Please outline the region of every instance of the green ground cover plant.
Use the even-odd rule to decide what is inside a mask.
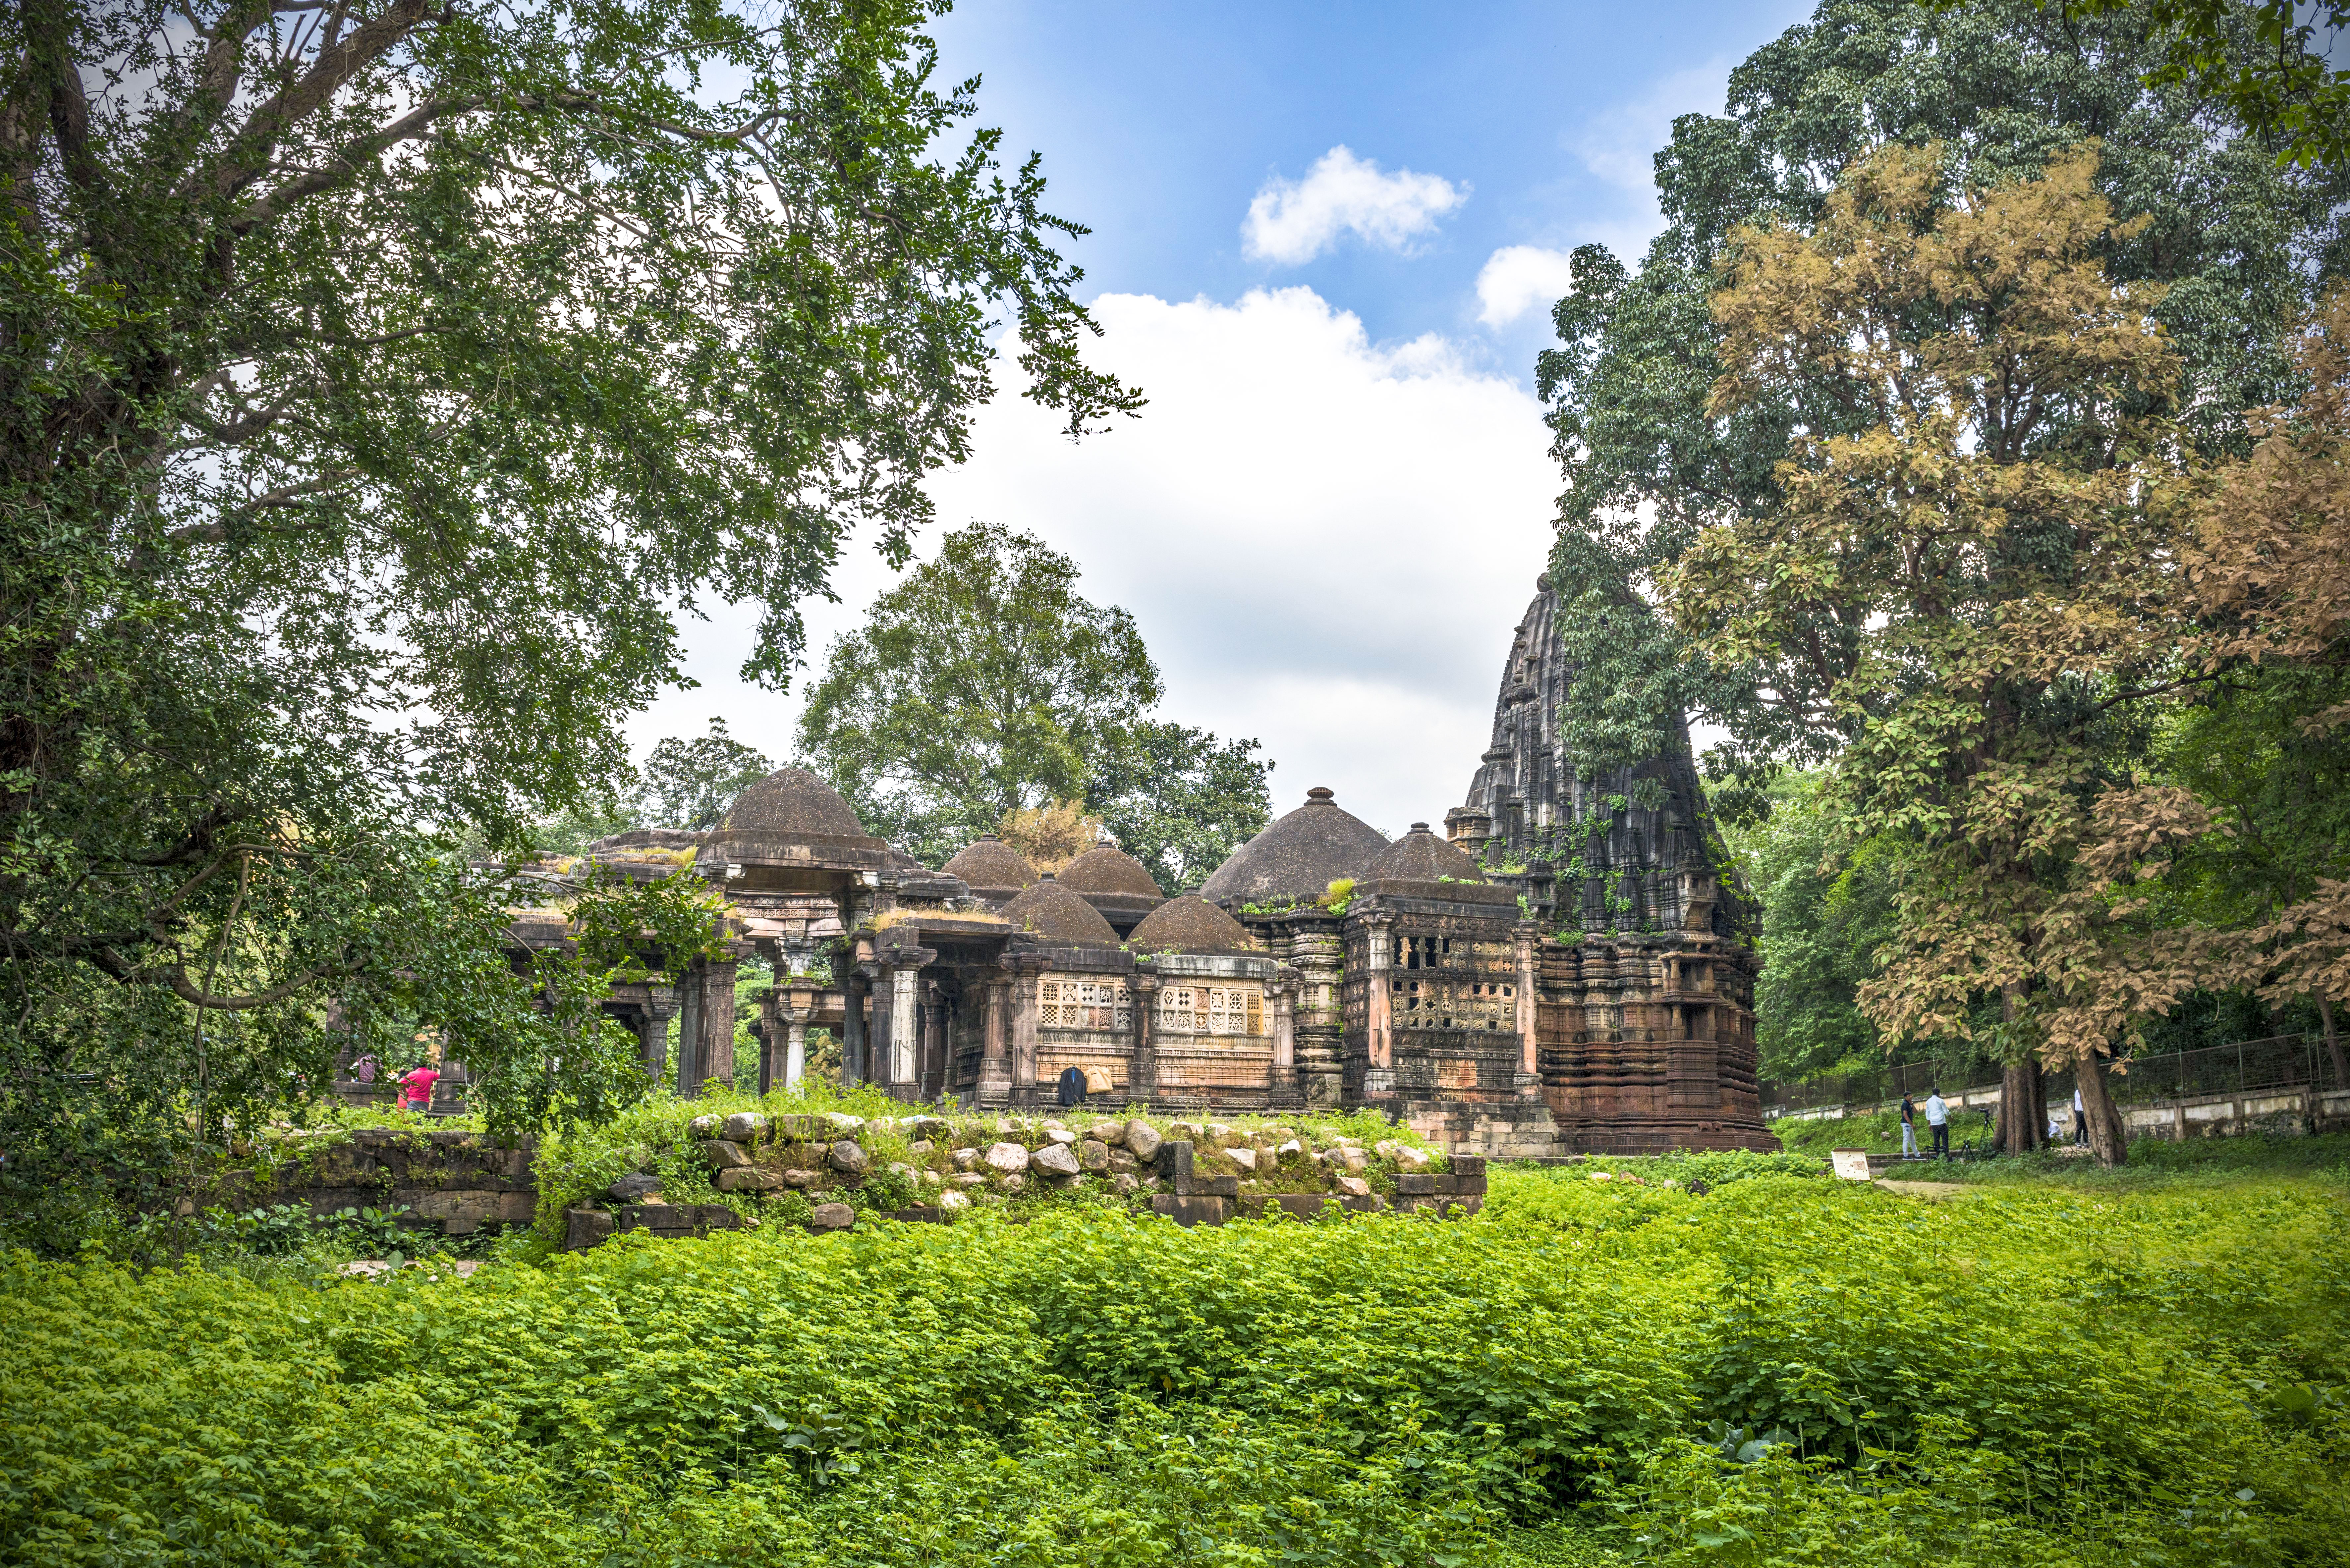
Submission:
[[[0,1561],[15,1563],[1371,1564],[1572,1568],[1586,1563],[2324,1563],[2345,1560],[2350,1243],[2342,1189],[2325,1179],[2250,1173],[2230,1188],[2103,1191],[2019,1180],[1935,1205],[1806,1173],[1801,1160],[1704,1157],[1496,1172],[1484,1214],[1450,1224],[1399,1215],[1320,1225],[1275,1220],[1196,1231],[1090,1207],[810,1236],[775,1226],[679,1243],[629,1237],[540,1264],[491,1263],[463,1282],[415,1271],[385,1282],[9,1257],[0,1287],[16,1352],[0,1378]]]

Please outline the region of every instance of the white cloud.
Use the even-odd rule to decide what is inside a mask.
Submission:
[[[1571,280],[1570,256],[1566,252],[1529,245],[1510,245],[1495,251],[1482,268],[1476,282],[1480,322],[1497,328],[1516,319],[1536,306],[1545,306],[1567,293]]]
[[[1254,197],[1243,225],[1243,251],[1251,257],[1293,266],[1312,260],[1349,231],[1371,244],[1399,251],[1417,236],[1432,232],[1439,219],[1468,200],[1469,187],[1407,170],[1383,173],[1375,161],[1358,158],[1342,144],[1333,148],[1314,164],[1302,182],[1272,177]]]
[[[979,417],[972,461],[932,483],[942,530],[978,517],[1033,530],[1081,564],[1087,596],[1132,610],[1168,681],[1165,715],[1230,736],[1257,736],[1275,762],[1274,805],[1285,811],[1319,784],[1363,818],[1393,833],[1459,804],[1490,736],[1492,705],[1511,639],[1545,560],[1557,482],[1538,404],[1508,379],[1473,369],[1439,336],[1392,347],[1370,343],[1358,319],[1303,287],[1251,293],[1233,305],[1110,294],[1092,305],[1104,331],[1088,359],[1143,388],[1151,400],[1142,418],[1074,445],[1010,384]],[[746,691],[732,679],[755,616],[723,611],[691,638],[691,670],[707,684],[670,697],[631,728],[638,748],[724,712],[736,733],[781,756],[797,703]],[[853,546],[838,584],[842,605],[812,607],[818,639],[853,623],[889,575]]]

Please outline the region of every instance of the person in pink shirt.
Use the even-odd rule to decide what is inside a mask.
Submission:
[[[409,1110],[421,1114],[429,1110],[434,1085],[441,1075],[438,1070],[428,1064],[412,1070],[399,1079]]]

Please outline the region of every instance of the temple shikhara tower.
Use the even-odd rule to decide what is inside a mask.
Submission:
[[[1143,867],[1108,842],[1042,876],[1008,844],[983,836],[933,871],[866,832],[846,800],[811,772],[788,768],[745,788],[723,826],[703,835],[650,830],[599,842],[595,857],[654,871],[691,847],[695,869],[724,889],[733,952],[768,958],[776,980],[758,996],[762,1088],[800,1076],[809,1029],[826,1028],[841,1043],[842,1073],[909,1099],[1009,1107],[1046,1102],[1065,1069],[1082,1069],[1100,1099],[1201,1110],[1376,1108],[1459,1150],[1501,1155],[1775,1147],[1760,1117],[1752,1002],[1757,959],[1683,735],[1669,753],[1611,777],[1583,778],[1558,740],[1556,711],[1575,675],[1557,652],[1555,598],[1544,578],[1516,634],[1496,702],[1492,742],[1440,836],[1422,822],[1391,843],[1320,788],[1228,857],[1193,896],[1165,898]],[[648,1067],[689,1092],[733,1072],[734,961],[697,960],[669,986],[634,986],[607,1005],[640,1032]],[[561,929],[538,915],[515,926],[517,942],[561,940]]]

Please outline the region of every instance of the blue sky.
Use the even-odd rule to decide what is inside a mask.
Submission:
[[[1054,4],[1032,0],[980,0],[953,11],[937,29],[945,75],[981,74],[983,119],[1003,127],[1007,148],[1043,151],[1055,209],[1096,230],[1077,249],[1091,290],[1231,299],[1255,284],[1303,283],[1361,317],[1375,340],[1476,331],[1475,278],[1493,251],[1517,244],[1561,249],[1596,239],[1627,249],[1654,231],[1649,166],[1676,111],[1717,111],[1731,66],[1806,14],[1809,5]],[[1240,228],[1251,197],[1271,178],[1299,179],[1335,145],[1388,170],[1409,169],[1466,188],[1466,201],[1402,251],[1348,239],[1300,266],[1245,255]],[[1530,383],[1532,358],[1547,336],[1536,309],[1511,334],[1482,333],[1501,367]]]
[[[1785,6],[1070,5],[1036,0],[972,0],[938,24],[943,76],[981,75],[980,123],[1003,127],[1007,163],[1041,151],[1053,210],[1094,230],[1072,249],[1104,335],[1092,355],[1152,400],[1140,419],[1073,446],[1014,392],[1014,376],[977,421],[973,460],[930,485],[942,530],[978,517],[1029,529],[1080,563],[1088,596],[1132,609],[1168,681],[1167,716],[1265,743],[1279,811],[1316,784],[1391,834],[1458,805],[1485,744],[1500,669],[1545,557],[1557,478],[1531,381],[1569,248],[1597,239],[1633,260],[1658,225],[1648,170],[1678,112],[1719,112],[1730,67],[1806,13]],[[784,760],[799,700],[743,687],[734,677],[755,612],[708,606],[709,620],[688,630],[692,689],[666,695],[630,727],[639,748],[724,714],[736,734]],[[837,605],[810,606],[813,661],[892,578],[868,550],[843,562]]]

